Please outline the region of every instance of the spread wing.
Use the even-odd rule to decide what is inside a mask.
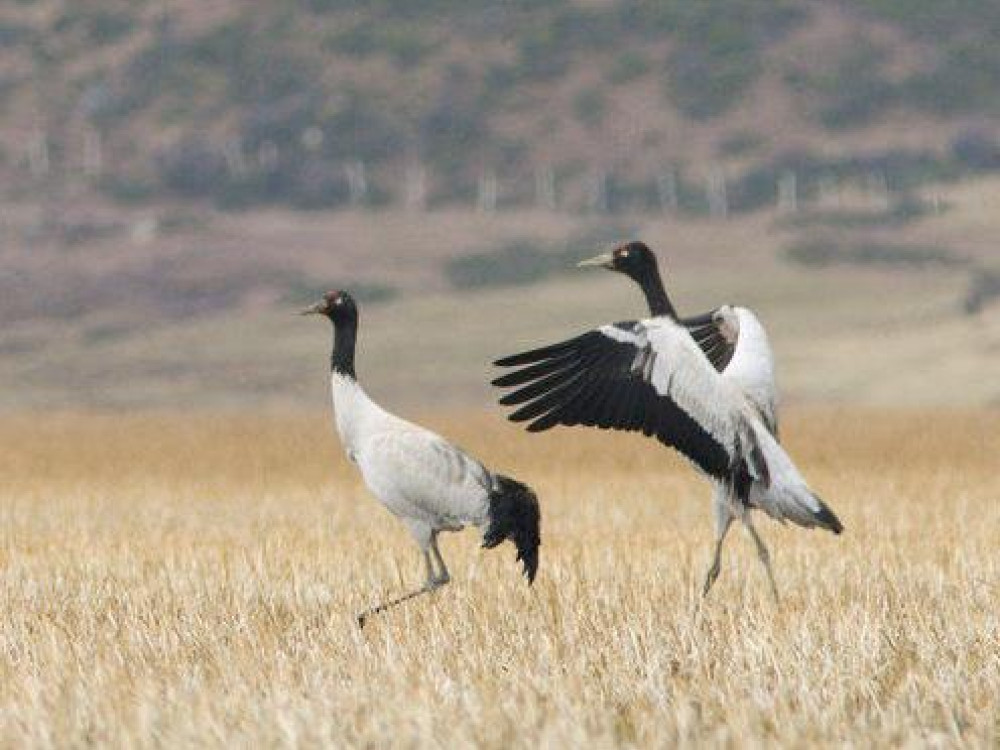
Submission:
[[[557,425],[583,425],[642,432],[681,452],[705,473],[731,483],[742,493],[754,479],[767,483],[767,468],[751,425],[739,399],[710,364],[684,328],[668,320],[656,319],[603,326],[563,342],[497,360],[497,366],[517,368],[493,381],[496,386],[514,389],[499,399],[502,405],[519,407],[508,417],[513,421],[528,421],[528,431],[542,431]]]
[[[778,399],[772,350],[765,330],[756,315],[746,308],[726,305],[702,315],[684,319],[680,321],[718,372],[737,386],[754,408],[763,423],[774,436],[778,437],[777,403]]]
[[[721,319],[717,317],[718,310],[713,310],[704,314],[679,320],[681,324],[685,327],[708,359],[718,372],[723,373],[732,359],[735,351],[738,339],[731,339],[726,336],[721,325]]]

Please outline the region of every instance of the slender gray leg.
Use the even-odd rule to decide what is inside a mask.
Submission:
[[[451,578],[445,563],[438,547],[437,538],[437,532],[432,535],[430,543],[431,549],[438,566],[438,573],[433,579],[433,583],[435,584],[435,588],[446,584],[450,582]]]
[[[733,520],[730,515],[725,521],[717,533],[715,548],[711,565],[707,573],[703,589],[703,597],[707,597],[708,593],[720,574],[721,557],[721,553],[725,537]]]
[[[733,514],[727,498],[727,494],[724,488],[717,486],[713,498],[713,507],[716,525],[716,542],[712,562],[707,573],[703,589],[703,597],[707,597],[709,591],[719,576],[721,561],[721,553],[724,541],[733,520]]]
[[[433,564],[429,550],[425,549],[423,552],[425,567],[425,589],[432,589],[435,576]]]
[[[745,527],[749,533],[755,544],[758,556],[765,568],[775,602],[780,605],[781,601],[776,584],[771,564],[769,551],[757,531],[748,513],[743,518],[743,522]]]
[[[397,598],[371,607],[357,615],[357,621],[360,628],[364,627],[368,618],[373,615],[387,610],[411,599],[434,590],[441,584],[436,582],[429,552],[426,548],[423,552],[426,574],[426,580],[423,586]]]

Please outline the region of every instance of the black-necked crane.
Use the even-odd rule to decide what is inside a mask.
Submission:
[[[478,461],[433,432],[398,417],[378,406],[359,385],[355,370],[355,353],[358,323],[358,306],[346,291],[327,292],[321,301],[301,313],[326,316],[334,326],[334,342],[331,360],[331,389],[337,431],[348,459],[357,465],[368,488],[387,509],[403,522],[421,549],[427,577],[423,586],[396,599],[374,606],[358,615],[359,626],[371,615],[449,583],[450,576],[439,549],[437,538],[440,531],[458,531],[469,525],[483,529],[483,547],[492,548],[507,540],[513,541],[530,585],[537,573],[540,538],[540,514],[537,498],[529,487],[511,478],[489,471]]]
[[[716,535],[714,551],[702,590],[706,596],[719,575],[722,545],[733,520],[738,518],[748,531],[767,572],[773,595],[778,596],[767,548],[753,524],[750,510],[760,510],[777,520],[839,533],[844,529],[835,514],[811,489],[778,441],[773,359],[767,336],[757,317],[746,308],[726,306],[694,318],[680,319],[665,290],[653,253],[642,242],[630,242],[582,263],[625,273],[643,289],[650,312],[650,318],[605,325],[566,341],[500,359],[494,364],[515,369],[493,381],[495,386],[514,389],[499,400],[503,406],[520,406],[508,417],[516,422],[529,421],[528,431],[543,431],[558,425],[583,425],[642,432],[679,451],[712,480]]]

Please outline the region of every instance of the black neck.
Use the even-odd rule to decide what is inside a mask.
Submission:
[[[357,318],[345,320],[334,321],[334,345],[331,358],[331,371],[356,379],[355,366],[355,356],[357,325]]]
[[[668,316],[677,321],[677,314],[665,290],[658,270],[654,268],[650,272],[642,274],[637,280],[646,298],[651,316]]]

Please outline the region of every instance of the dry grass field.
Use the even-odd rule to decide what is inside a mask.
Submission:
[[[421,579],[420,559],[400,526],[368,496],[335,444],[326,419],[300,416],[7,416],[0,423],[4,469],[0,513],[0,746],[349,746],[524,747],[722,745],[993,745],[1000,742],[1000,419],[998,411],[901,411],[798,408],[785,421],[785,439],[817,490],[831,502],[848,528],[842,537],[759,524],[772,548],[784,604],[775,606],[746,535],[731,535],[721,579],[706,602],[698,595],[712,540],[707,486],[666,451],[638,439],[578,430],[529,438],[494,414],[457,414],[431,422],[494,466],[531,482],[544,502],[542,565],[534,588],[525,587],[508,545],[489,553],[478,551],[475,532],[447,536],[442,545],[455,582],[357,629],[354,612]]]

